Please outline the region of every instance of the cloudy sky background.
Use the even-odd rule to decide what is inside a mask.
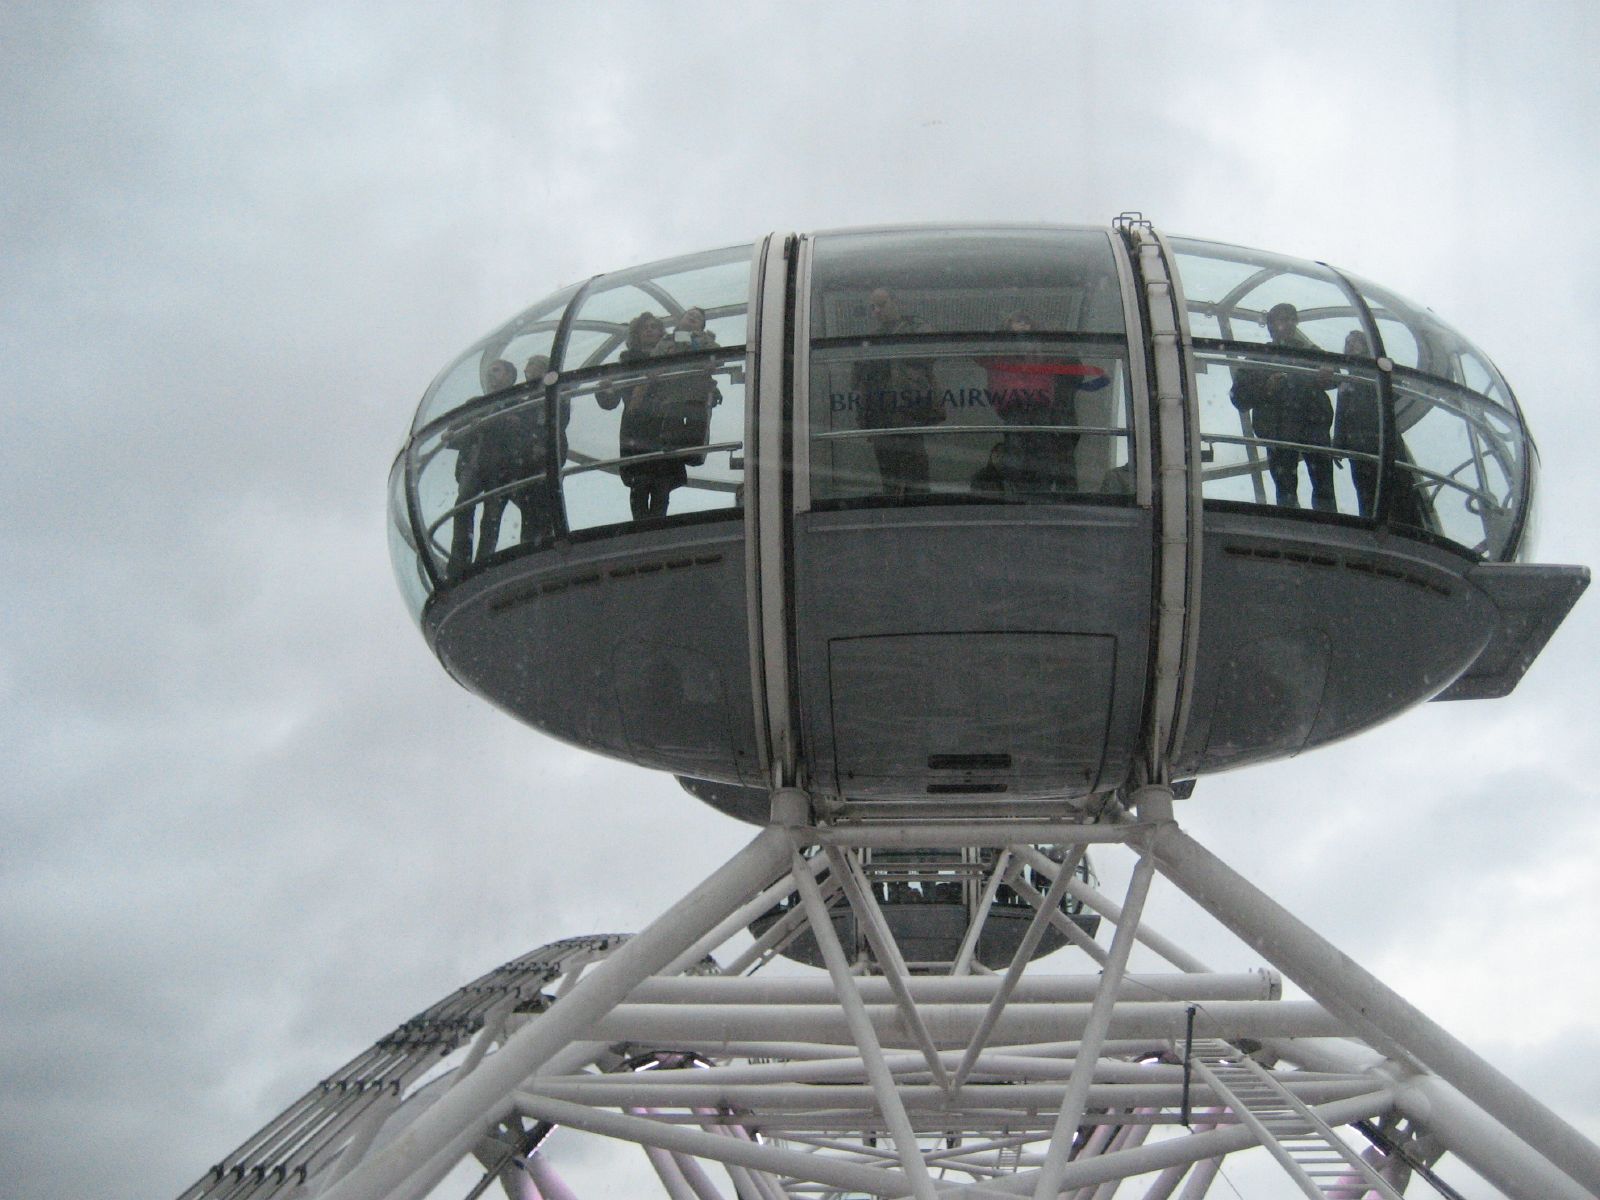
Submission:
[[[1165,229],[1332,261],[1425,302],[1484,346],[1520,393],[1543,454],[1543,560],[1600,563],[1594,348],[1600,17],[1590,4],[1300,4],[565,6],[13,4],[0,15],[0,406],[0,613],[0,1197],[173,1195],[318,1078],[414,1012],[496,963],[563,935],[641,927],[749,836],[662,777],[577,753],[518,726],[450,683],[407,618],[385,559],[384,476],[421,390],[446,359],[528,301],[594,272],[787,230],[881,222],[1003,219],[1100,222],[1139,208]],[[1588,597],[1510,700],[1428,707],[1350,745],[1204,783],[1179,815],[1204,841],[1591,1135],[1600,1135],[1600,819],[1593,761],[1600,598]],[[1163,888],[1148,915],[1220,966],[1256,964]]]

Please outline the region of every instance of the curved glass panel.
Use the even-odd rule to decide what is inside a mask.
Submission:
[[[625,364],[560,385],[562,410],[570,414],[567,459],[561,475],[568,525],[573,531],[717,510],[737,510],[743,499],[745,418],[745,357],[742,350],[722,351],[702,334],[679,341],[670,332]]]
[[[1187,308],[1193,338],[1280,345],[1293,349],[1318,349],[1334,353],[1349,353],[1345,343],[1351,333],[1368,333],[1357,307],[1334,272],[1314,263],[1223,244],[1176,238],[1170,238]],[[1282,319],[1269,328],[1269,316],[1276,308],[1280,315],[1293,315],[1293,329]]]
[[[1515,529],[1526,469],[1525,445],[1518,416],[1465,390],[1415,376],[1397,374],[1393,381],[1397,445],[1397,470],[1416,502],[1396,506],[1390,517],[1397,523],[1437,534],[1490,558],[1504,557]]]
[[[1509,388],[1486,355],[1456,330],[1429,311],[1387,289],[1353,276],[1347,276],[1370,308],[1383,340],[1384,353],[1397,365],[1458,384],[1487,397],[1508,408],[1515,407]]]
[[[811,337],[814,342],[843,337],[885,337],[940,333],[993,334],[1004,330],[1125,335],[1124,311],[1108,234],[1101,230],[1047,229],[920,229],[819,235],[814,241],[811,271]]]
[[[439,374],[425,393],[411,428],[418,430],[470,400],[491,390],[488,376],[493,362],[504,359],[523,372],[531,358],[541,355],[547,364],[552,355],[556,333],[566,306],[579,289],[576,284],[542,300],[484,338],[456,359]]]
[[[419,620],[424,606],[433,589],[415,542],[407,509],[405,480],[406,453],[402,452],[397,458],[391,470],[388,485],[388,544],[391,561],[403,597],[414,620]]]
[[[752,244],[663,261],[631,270],[604,275],[595,280],[574,315],[571,331],[561,359],[564,372],[626,361],[631,322],[651,316],[669,329],[681,328],[685,315],[698,308],[703,317],[703,328],[723,349],[743,346],[747,341],[747,316]]]
[[[1120,338],[996,340],[987,343],[919,341],[912,345],[838,345],[813,350],[810,367],[810,455],[813,504],[870,500],[889,503],[960,497],[995,501],[1052,502],[1087,496],[1130,496],[1127,370]]]
[[[452,420],[413,443],[419,517],[435,570],[445,579],[455,579],[471,567],[511,548],[547,544],[555,535],[558,520],[556,494],[548,478],[547,448],[549,436],[544,372],[536,368],[533,382],[504,388],[458,409]],[[512,372],[507,360],[496,360],[507,377]]]
[[[1194,356],[1200,431],[1203,498],[1373,517],[1377,510],[1384,444],[1377,370],[1350,364],[1326,364],[1269,350],[1198,350]]]

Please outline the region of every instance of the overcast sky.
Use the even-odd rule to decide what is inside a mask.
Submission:
[[[751,833],[685,796],[671,780],[579,753],[520,727],[449,682],[405,614],[384,551],[384,476],[422,388],[456,351],[530,300],[598,271],[788,230],[895,221],[1040,220],[1101,223],[1138,208],[1164,229],[1331,261],[1425,302],[1483,346],[1518,390],[1542,453],[1542,560],[1600,563],[1595,370],[1600,11],[1588,4],[609,5],[88,5],[63,2],[0,9],[0,405],[0,613],[0,1197],[173,1195],[310,1084],[413,1013],[494,964],[562,935],[640,928]],[[1587,597],[1511,699],[1427,707],[1351,744],[1204,782],[1179,814],[1195,834],[1593,1136],[1600,1133],[1600,816],[1593,768],[1600,597]],[[1221,966],[1256,964],[1162,889],[1149,912]]]

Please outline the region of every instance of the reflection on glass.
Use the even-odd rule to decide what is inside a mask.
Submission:
[[[1429,311],[1387,289],[1354,277],[1349,277],[1373,313],[1383,340],[1384,353],[1397,365],[1464,386],[1508,408],[1513,405],[1508,387],[1486,355],[1456,330]]]
[[[426,392],[413,424],[413,429],[420,429],[486,391],[486,373],[494,361],[505,360],[519,367],[534,355],[551,356],[558,327],[564,310],[578,289],[572,286],[541,301],[481,340],[442,371]]]
[[[746,344],[748,295],[752,246],[746,245],[670,260],[597,278],[575,313],[563,360],[564,372],[625,361],[630,323],[647,314],[676,329],[691,309],[699,314],[701,327],[720,347],[731,348]]]
[[[388,541],[391,563],[404,598],[413,619],[418,619],[432,589],[415,542],[406,503],[405,474],[405,455],[403,451],[393,465],[389,478]]]
[[[483,366],[485,395],[457,409],[449,421],[436,427],[413,445],[418,503],[428,549],[437,571],[451,580],[507,549],[549,544],[559,527],[556,498],[548,479],[548,445],[551,434],[545,401],[548,358],[533,354],[522,367],[523,382],[518,384],[518,369],[507,359],[492,359]]]
[[[1172,240],[1193,337],[1253,343],[1275,342],[1267,320],[1272,309],[1288,305],[1296,311],[1299,330],[1309,347],[1339,354],[1350,332],[1365,332],[1359,311],[1337,275],[1318,264],[1233,246],[1178,238]]]
[[[744,470],[744,355],[719,349],[707,330],[683,327],[669,331],[654,317],[635,321],[617,368],[562,386],[563,408],[570,413],[568,458],[562,477],[568,525],[574,531],[716,510],[735,510],[741,502]]]
[[[1127,451],[1125,366],[1121,354],[1103,344],[1047,345],[1032,341],[1001,341],[973,346],[920,342],[914,345],[819,348],[812,355],[810,408],[812,495],[814,503],[871,499],[895,503],[922,498],[970,497],[995,500],[1050,501],[1092,494],[1131,495]]]
[[[811,336],[814,341],[848,337],[944,333],[992,334],[1005,328],[1012,317],[1025,314],[1036,331],[1124,335],[1124,315],[1111,247],[1105,231],[1063,229],[911,230],[821,235],[815,239],[811,270]],[[882,303],[887,296],[894,313],[886,314]]]
[[[1394,379],[1396,427],[1399,435],[1397,472],[1413,500],[1390,516],[1395,521],[1441,535],[1482,555],[1501,556],[1514,529],[1517,505],[1523,489],[1524,456],[1519,424],[1514,415],[1464,390],[1410,376]]]

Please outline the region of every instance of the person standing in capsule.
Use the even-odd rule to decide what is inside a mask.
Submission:
[[[621,480],[629,490],[630,510],[634,520],[665,516],[672,491],[687,481],[687,470],[682,458],[651,458],[664,450],[660,402],[650,380],[645,379],[618,390],[604,390],[596,394],[599,407],[609,411],[623,405],[619,431],[619,457],[625,460],[618,469]],[[625,345],[618,362],[641,365],[652,357],[666,333],[665,324],[657,315],[645,310],[630,321]],[[639,457],[644,461],[625,461]]]
[[[1327,391],[1335,384],[1331,370],[1316,371],[1285,366],[1281,368],[1251,366],[1237,369],[1230,398],[1240,413],[1249,414],[1254,436],[1267,442],[1266,455],[1278,507],[1301,508],[1298,492],[1299,465],[1303,457],[1311,483],[1311,506],[1320,511],[1337,511],[1332,454],[1303,448],[1307,446],[1329,447],[1334,413]],[[1273,345],[1295,350],[1317,350],[1316,346],[1299,328],[1299,310],[1291,303],[1278,303],[1268,311],[1265,322]]]
[[[895,357],[859,361],[854,367],[852,388],[860,397],[860,428],[864,430],[898,430],[929,425],[943,419],[944,411],[935,393],[932,359]],[[884,495],[897,500],[929,493],[930,465],[924,436],[914,433],[882,432],[869,440],[877,463]],[[874,335],[884,337],[927,333],[928,325],[918,317],[904,312],[897,294],[881,286],[870,293],[868,303]]]

